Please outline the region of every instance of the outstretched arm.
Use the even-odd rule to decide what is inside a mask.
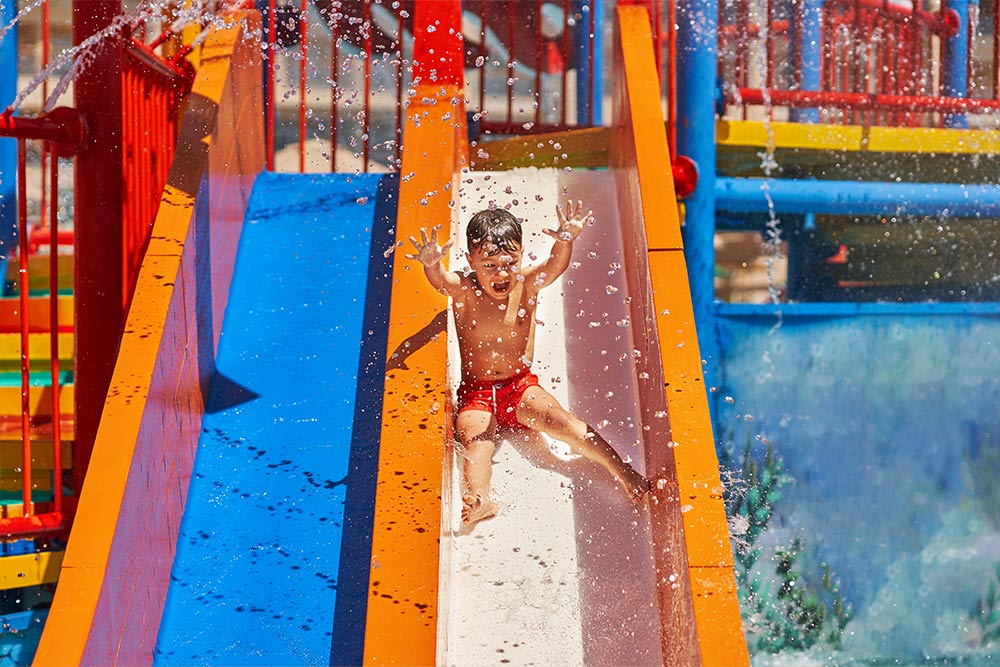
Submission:
[[[574,242],[586,225],[592,224],[594,219],[593,212],[589,209],[584,215],[582,201],[578,200],[574,205],[573,201],[568,201],[564,210],[557,205],[556,209],[559,225],[557,229],[544,229],[543,232],[553,238],[554,242],[550,255],[543,263],[528,271],[526,278],[539,288],[549,285],[565,272],[570,262]]]
[[[436,289],[450,296],[456,296],[460,287],[460,280],[458,274],[446,270],[441,262],[453,244],[450,240],[442,246],[438,246],[437,232],[441,228],[437,226],[430,230],[430,234],[426,229],[421,228],[420,232],[422,240],[418,242],[413,236],[408,237],[417,252],[413,254],[406,254],[407,258],[421,262],[423,266],[425,275],[432,286]]]

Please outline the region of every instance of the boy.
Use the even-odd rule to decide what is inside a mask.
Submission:
[[[574,240],[593,219],[592,211],[582,215],[582,202],[568,202],[565,211],[557,205],[558,230],[542,230],[555,240],[549,258],[537,266],[522,267],[522,232],[520,223],[510,212],[501,209],[483,210],[472,216],[466,231],[468,250],[466,256],[472,272],[468,274],[446,271],[441,263],[453,242],[438,246],[436,228],[429,232],[421,228],[421,242],[410,236],[417,253],[405,255],[422,263],[426,277],[433,287],[451,297],[461,357],[462,382],[458,392],[458,410],[455,427],[457,438],[465,449],[462,521],[469,524],[494,516],[499,508],[489,496],[493,457],[499,427],[533,429],[568,444],[574,452],[603,465],[625,489],[633,500],[639,500],[649,489],[649,482],[622,458],[595,430],[563,408],[551,394],[539,385],[537,376],[530,372],[533,354],[535,312],[539,290],[553,283],[569,266]]]

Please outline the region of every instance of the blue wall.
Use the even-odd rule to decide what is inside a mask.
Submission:
[[[9,254],[9,245],[16,240],[16,144],[16,140],[0,138],[0,266],[4,265],[3,261]],[[4,110],[15,98],[17,91],[17,31],[16,26],[0,40],[0,111]],[[0,7],[0,25],[5,26],[10,24],[16,13],[16,2],[1,2]],[[2,290],[2,275],[0,275],[0,293]]]
[[[818,580],[821,562],[829,564],[855,614],[844,636],[844,649],[854,659],[917,659],[921,657],[969,655],[1000,665],[997,649],[981,646],[977,624],[969,622],[968,613],[998,575],[995,569],[1000,555],[1000,304],[782,304],[778,318],[772,306],[719,305],[716,333],[722,352],[720,383],[715,392],[717,439],[732,439],[740,451],[748,439],[759,457],[768,441],[790,475],[761,544],[765,553],[758,563],[773,576],[773,552],[798,537],[806,548],[800,565],[804,576]]]

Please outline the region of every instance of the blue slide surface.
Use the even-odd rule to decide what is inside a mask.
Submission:
[[[251,665],[354,664],[361,663],[382,397],[391,268],[385,250],[392,245],[398,178],[386,175],[305,175],[264,173],[255,183],[242,233],[209,396],[155,654],[157,665]]]

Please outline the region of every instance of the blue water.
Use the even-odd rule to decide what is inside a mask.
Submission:
[[[261,174],[255,185],[242,234],[213,379],[155,654],[158,665],[228,664],[233,665],[321,664],[360,662],[369,555],[365,532],[370,530],[384,365],[388,278],[384,250],[390,245],[396,178],[375,176]]]
[[[748,444],[761,462],[768,443],[781,462],[786,480],[773,506],[774,517],[755,545],[762,552],[752,574],[760,581],[764,607],[783,613],[789,606],[778,597],[777,552],[798,541],[801,551],[794,564],[800,590],[829,604],[833,596],[824,587],[824,566],[852,614],[843,631],[841,651],[830,651],[820,641],[812,653],[756,657],[755,666],[832,665],[1000,665],[1000,599],[989,591],[1000,587],[1000,389],[1000,304],[784,304],[780,321],[769,307],[725,306],[717,330],[724,352],[723,372],[717,392],[716,436],[739,455]],[[769,628],[762,623],[752,641]]]

